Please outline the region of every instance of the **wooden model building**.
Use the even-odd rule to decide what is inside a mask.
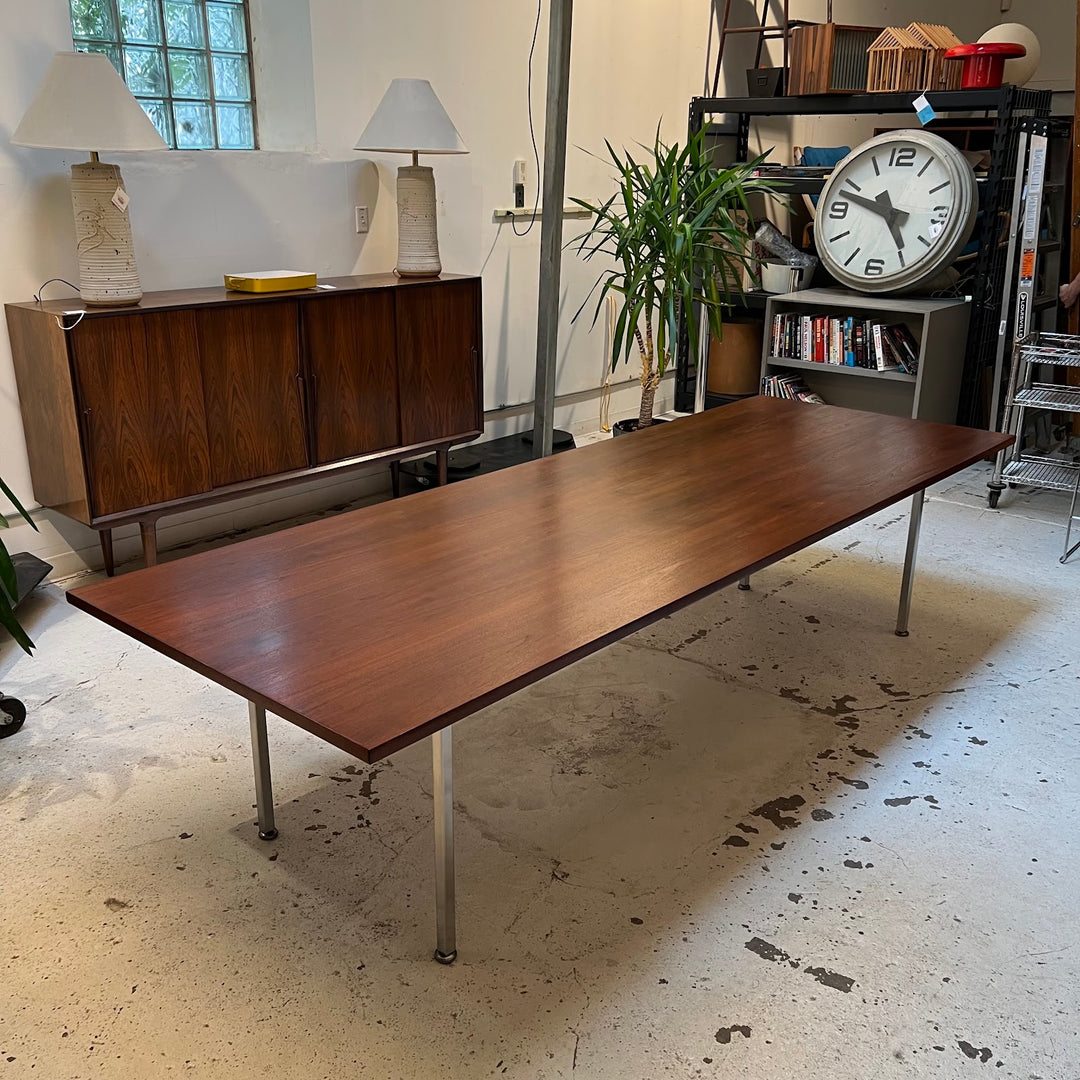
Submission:
[[[868,67],[867,90],[873,92],[885,92],[958,89],[960,84],[960,64],[944,60],[944,52],[961,41],[944,25],[913,22],[906,28],[886,27],[868,49]]]

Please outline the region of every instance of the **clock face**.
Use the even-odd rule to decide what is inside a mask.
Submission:
[[[977,204],[976,180],[963,154],[943,139],[921,130],[887,132],[857,147],[837,165],[823,189],[817,205],[815,228],[817,253],[831,274],[844,285],[866,292],[914,291],[951,263],[967,241],[973,228]]]

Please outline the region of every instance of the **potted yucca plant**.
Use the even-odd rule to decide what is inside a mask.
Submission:
[[[619,188],[605,203],[571,200],[594,216],[588,231],[571,242],[586,261],[598,256],[614,261],[614,267],[603,271],[574,318],[578,318],[598,288],[599,294],[593,318],[594,325],[609,293],[619,297],[611,359],[613,372],[621,360],[628,363],[636,347],[641,364],[641,400],[638,419],[616,423],[615,434],[652,425],[655,394],[672,359],[681,315],[698,303],[705,312],[711,333],[721,334],[723,306],[741,293],[742,269],[749,264],[746,218],[740,221],[739,210],[749,215],[747,196],[752,192],[771,192],[771,183],[753,175],[760,160],[719,169],[710,161],[703,130],[691,136],[685,146],[663,144],[658,131],[647,160],[638,163],[629,151],[617,152],[609,142],[605,143]],[[690,354],[698,355],[698,319],[685,319]]]

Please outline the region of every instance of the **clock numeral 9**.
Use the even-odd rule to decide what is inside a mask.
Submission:
[[[864,269],[864,276],[881,276],[884,272],[884,260],[880,259],[868,259]]]
[[[849,203],[844,201],[835,201],[830,204],[828,215],[830,219],[842,219],[846,218],[848,211]]]
[[[890,150],[889,161],[889,167],[895,167],[899,166],[908,167],[914,166],[916,151],[914,147],[907,146],[903,147],[894,147]]]

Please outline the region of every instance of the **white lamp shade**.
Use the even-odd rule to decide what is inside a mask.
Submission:
[[[105,55],[90,53],[56,53],[42,85],[12,137],[12,143],[19,146],[89,151],[136,151],[165,150],[169,148]]]
[[[393,80],[355,146],[359,151],[452,154],[469,153],[467,148],[428,81],[421,79],[399,78]]]

